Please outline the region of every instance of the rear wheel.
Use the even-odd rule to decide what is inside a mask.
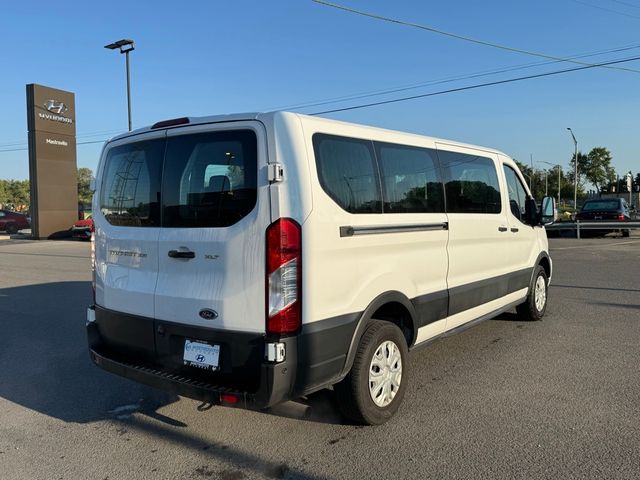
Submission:
[[[629,237],[630,235],[630,230],[622,230],[622,237]]]
[[[408,351],[405,338],[401,331],[394,323],[373,319],[362,336],[351,371],[344,380],[335,386],[335,390],[339,408],[344,416],[358,423],[373,425],[380,425],[390,419],[398,409],[405,393],[407,382],[407,361]]]
[[[12,234],[14,234],[18,232],[18,228],[16,224],[14,223],[8,223],[5,228],[7,233],[11,235]]]
[[[529,289],[526,301],[516,307],[518,318],[522,320],[533,321],[541,320],[546,311],[548,296],[548,279],[545,271],[543,267],[538,265],[535,270]]]

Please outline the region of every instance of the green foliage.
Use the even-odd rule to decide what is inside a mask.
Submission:
[[[30,204],[30,184],[29,180],[6,180],[0,179],[0,205],[4,207],[6,206],[13,209],[26,210]],[[79,168],[77,173],[78,201],[81,204],[91,204],[92,193],[89,187],[92,176],[92,170],[88,168]]]
[[[25,210],[28,208],[30,201],[30,188],[28,180],[0,180],[0,204],[12,209]]]
[[[585,178],[595,186],[597,191],[599,192],[610,182],[616,178],[615,169],[611,166],[612,156],[608,149],[601,147],[596,147],[591,150],[587,156],[587,161],[585,167]]]
[[[90,189],[90,182],[92,178],[92,170],[88,168],[78,168],[77,174],[78,204],[91,204],[92,197],[93,193]]]

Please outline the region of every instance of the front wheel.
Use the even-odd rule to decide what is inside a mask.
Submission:
[[[344,416],[358,423],[373,425],[380,425],[390,419],[397,412],[405,393],[407,382],[407,363],[408,351],[405,337],[396,325],[386,321],[372,320],[363,334],[350,372],[335,388],[338,406]]]
[[[516,307],[518,318],[522,320],[533,321],[541,320],[546,311],[548,299],[548,278],[543,267],[538,265],[535,270],[531,283],[529,287],[529,291],[525,302]]]
[[[8,234],[12,235],[18,232],[18,229],[16,224],[14,223],[8,223],[5,228],[7,233]]]

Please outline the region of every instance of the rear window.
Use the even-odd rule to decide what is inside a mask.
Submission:
[[[109,223],[120,226],[145,227],[160,227],[160,213],[159,209],[160,195],[160,182],[165,139],[158,139],[148,141],[138,142],[115,147],[109,150],[105,165],[101,190],[100,205],[101,211]]]
[[[447,212],[452,213],[501,213],[501,202],[500,189],[495,164],[491,159],[486,157],[455,152],[438,150],[438,156],[440,160],[444,176]]]
[[[616,210],[620,209],[620,204],[618,200],[606,200],[604,201],[600,201],[586,202],[583,207],[581,211],[587,211],[608,210]]]
[[[176,228],[189,227],[224,227],[234,224],[251,212],[256,204],[257,192],[257,139],[255,133],[249,130],[236,130],[170,137],[167,144],[163,185],[163,226]]]
[[[107,154],[100,199],[101,210],[108,222],[114,225],[136,227],[168,227],[177,228],[230,226],[245,217],[255,207],[257,195],[257,137],[252,130],[233,130],[186,135],[133,143],[112,148]]]

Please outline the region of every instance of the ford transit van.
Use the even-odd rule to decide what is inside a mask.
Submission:
[[[543,223],[554,211],[553,198],[544,198],[541,213],[514,161],[498,150],[286,112],[172,119],[116,137],[105,144],[99,165],[93,202],[94,304],[88,310],[87,328],[91,359],[101,368],[133,380],[207,402],[261,409],[326,388],[334,388],[343,415],[363,424],[382,424],[397,411],[411,378],[406,355],[434,339],[514,308],[522,320],[539,320],[545,313],[552,267]]]

